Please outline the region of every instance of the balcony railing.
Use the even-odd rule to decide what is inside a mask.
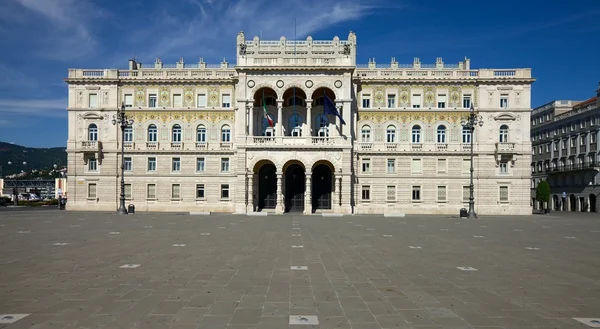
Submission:
[[[97,141],[82,141],[81,143],[80,141],[80,145],[79,149],[84,152],[98,152],[101,148],[101,142]]]
[[[196,142],[195,145],[195,149],[198,150],[206,150],[207,148],[207,143],[205,142]]]
[[[600,164],[596,162],[584,162],[584,163],[569,165],[558,166],[554,168],[552,168],[552,172],[567,172],[571,171],[590,170],[595,170],[600,171]]]
[[[181,142],[171,142],[171,149],[174,150],[181,150],[183,147],[183,143]]]
[[[420,144],[414,143],[410,145],[411,151],[422,151],[423,147],[423,144]]]
[[[129,142],[124,142],[123,147],[126,150],[132,150],[136,147],[135,146],[134,142],[128,141]]]
[[[157,142],[146,142],[146,149],[151,150],[158,150],[159,143]]]
[[[230,142],[220,142],[220,149],[223,150],[230,150],[234,147],[231,146],[234,145]]]
[[[501,154],[511,154],[515,152],[516,151],[515,147],[515,143],[503,142],[498,142],[500,143],[496,143],[496,153]]]
[[[327,137],[312,137],[311,140],[312,144],[315,145],[327,145],[334,144],[334,142],[333,138]]]
[[[257,137],[253,137],[253,140],[254,144],[276,144],[275,137],[269,136],[255,136]]]
[[[388,142],[384,144],[386,145],[385,146],[386,150],[391,151],[396,151],[398,148],[398,143]]]
[[[437,143],[436,146],[436,151],[448,151],[448,144],[444,143]]]
[[[371,142],[362,142],[358,143],[359,149],[365,151],[374,149],[373,148],[373,143]]]
[[[471,144],[461,144],[461,150],[466,152],[470,152],[472,147],[471,148]]]

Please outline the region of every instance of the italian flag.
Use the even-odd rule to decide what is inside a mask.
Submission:
[[[269,115],[266,106],[265,102],[263,100],[263,105],[264,117],[268,122],[270,127],[272,127],[274,126],[272,118]]]

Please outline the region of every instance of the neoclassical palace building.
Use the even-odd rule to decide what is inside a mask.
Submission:
[[[480,214],[530,214],[531,145],[530,138],[530,94],[533,81],[530,69],[472,69],[469,59],[453,64],[444,63],[441,57],[433,64],[422,64],[418,58],[408,65],[395,62],[377,64],[373,58],[365,65],[356,63],[357,39],[352,31],[346,40],[314,40],[310,37],[302,41],[248,39],[242,32],[237,35],[236,63],[207,64],[201,59],[196,63],[179,62],[167,65],[159,59],[148,65],[130,59],[128,69],[69,69],[67,81],[69,88],[69,130],[68,139],[69,193],[68,210],[116,210],[119,201],[121,164],[125,167],[125,194],[128,204],[134,204],[137,211],[257,212],[288,212],[357,214],[456,214],[468,203],[471,138],[474,144],[474,176],[476,211]],[[112,122],[122,104],[132,124],[124,133],[124,159],[121,163],[121,128]],[[472,106],[484,120],[473,135],[460,124]]]

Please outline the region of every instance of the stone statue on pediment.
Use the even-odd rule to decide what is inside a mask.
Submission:
[[[350,55],[351,51],[350,49],[350,45],[349,44],[345,44],[344,46],[343,53],[345,55]]]
[[[239,54],[242,55],[246,55],[246,47],[247,47],[245,43],[241,43],[240,46]]]

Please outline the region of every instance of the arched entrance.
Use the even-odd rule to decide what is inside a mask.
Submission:
[[[312,175],[312,206],[313,210],[323,210],[332,208],[332,199],[333,179],[333,175],[332,170],[329,165],[323,164],[318,164],[313,168]]]
[[[577,211],[577,199],[575,195],[571,194],[569,198],[569,210],[572,211]]]
[[[285,168],[284,167],[285,185],[285,212],[302,212],[304,209],[304,197],[306,185],[305,170],[302,166],[296,163],[294,163]]]
[[[258,175],[258,211],[265,209],[275,209],[277,202],[277,186],[276,167],[271,163],[266,163],[259,168]]]
[[[559,197],[557,196],[559,195],[553,195],[553,202],[554,210],[557,211],[561,210],[561,206]]]
[[[585,203],[585,197],[579,197],[579,211],[582,212],[586,212],[587,210],[587,205]]]
[[[596,212],[596,195],[592,194],[589,195],[590,212]]]

